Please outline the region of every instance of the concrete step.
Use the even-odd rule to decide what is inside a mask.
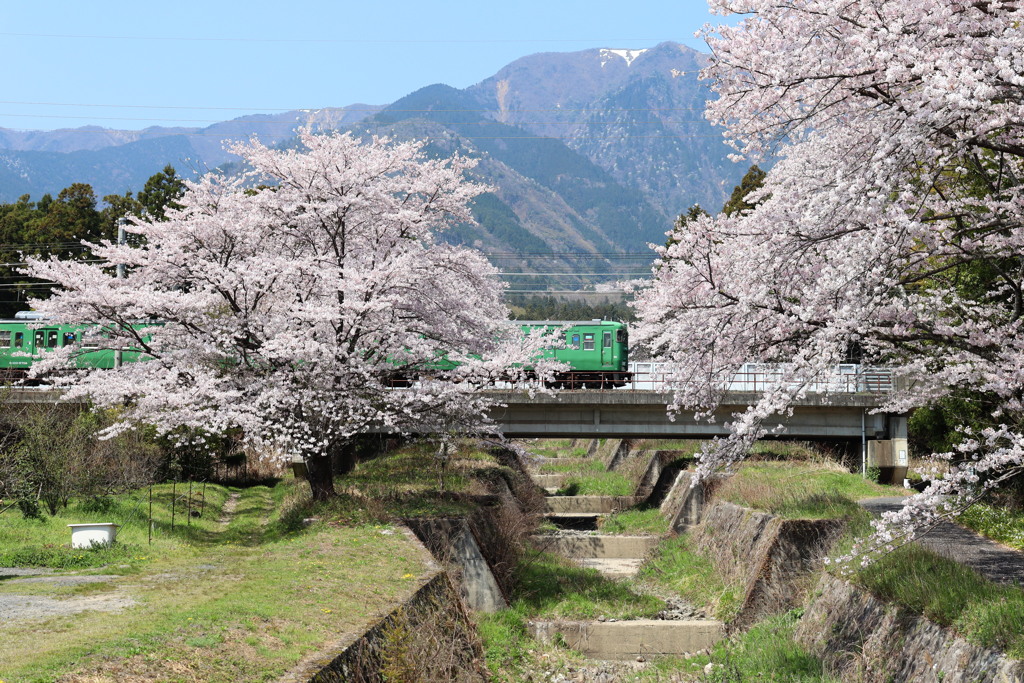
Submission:
[[[642,558],[577,558],[581,567],[594,569],[600,572],[604,576],[611,579],[615,579],[630,578],[636,575],[645,560]]]
[[[543,534],[535,535],[530,539],[536,548],[571,558],[625,559],[646,558],[661,541],[660,536],[641,536],[607,535],[579,533],[581,534]]]
[[[560,529],[579,531],[597,531],[600,527],[601,521],[606,515],[600,513],[578,512],[562,512],[552,513],[545,513],[546,519]]]
[[[569,647],[582,652],[589,657],[599,659],[630,659],[638,656],[679,655],[704,651],[725,637],[724,625],[720,621],[706,620],[634,620],[630,621],[600,622],[576,621],[534,622],[529,623],[530,634],[543,642],[551,643],[559,633]]]
[[[560,514],[567,513],[583,513],[606,514],[630,508],[637,504],[638,499],[631,496],[552,496],[545,499],[546,511],[550,513]]]
[[[569,465],[576,466],[582,466],[593,462],[595,458],[581,457],[576,458],[568,457],[540,457],[534,461],[538,467],[547,464]]]

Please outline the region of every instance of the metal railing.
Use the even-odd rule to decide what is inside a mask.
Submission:
[[[817,377],[806,383],[806,390],[810,393],[887,393],[893,390],[893,376],[891,370],[851,364],[844,364],[835,367],[832,371]],[[747,363],[719,388],[730,392],[759,393],[782,385],[795,388],[802,384],[786,366]],[[665,391],[669,387],[667,364],[663,362],[631,362],[628,367],[633,376],[625,389],[653,391]]]

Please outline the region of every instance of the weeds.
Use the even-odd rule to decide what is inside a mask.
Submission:
[[[874,496],[893,495],[896,489],[875,484],[847,471],[834,463],[755,462],[745,464],[716,491],[716,498],[792,519],[800,518],[811,519],[848,517],[857,514],[859,508],[855,500]]]
[[[952,627],[970,641],[981,646],[999,649],[1016,658],[1024,657],[1024,591],[1018,587],[1002,586],[989,581],[974,571],[954,561],[940,556],[912,543],[880,558],[856,574],[855,580],[882,600],[897,603],[942,625]]]
[[[838,679],[830,676],[823,661],[811,654],[795,641],[794,631],[801,614],[799,609],[767,618],[744,633],[718,644],[704,661],[712,665],[706,669],[704,680],[708,683],[739,683],[745,681],[784,681],[788,683],[839,683]],[[691,666],[700,666],[702,661],[698,658]]]
[[[621,534],[636,534],[659,535],[669,533],[669,522],[660,512],[657,508],[627,510],[614,513],[604,520],[599,529],[604,533]]]
[[[716,569],[712,561],[692,548],[688,536],[680,536],[661,543],[656,553],[641,569],[638,578],[652,583],[683,598],[692,604],[705,607],[717,619],[727,623],[737,616],[742,605],[743,586],[735,582],[727,582]]]
[[[585,495],[608,496],[632,496],[636,488],[636,484],[621,473],[616,471],[602,471],[594,474],[576,474],[568,477],[555,495]]]
[[[962,524],[990,538],[1019,550],[1024,550],[1024,513],[1018,511],[983,503],[976,503],[961,514],[956,520]]]
[[[603,615],[609,618],[632,619],[654,616],[662,607],[661,601],[651,596],[638,594],[626,585],[605,577],[595,570],[579,567],[567,560],[545,553],[538,553],[521,561],[513,602],[523,608],[525,613],[537,618],[553,619],[557,618],[592,619]]]

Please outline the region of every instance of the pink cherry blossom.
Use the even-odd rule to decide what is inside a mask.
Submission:
[[[65,368],[54,381],[66,387],[68,398],[87,397],[100,406],[119,406],[125,418],[118,429],[143,421],[166,433],[182,426],[216,431],[239,426],[250,439],[278,446],[285,454],[301,456],[317,475],[311,478],[316,496],[330,496],[329,460],[370,430],[425,434],[473,431],[488,427],[483,416],[487,401],[476,389],[494,379],[520,376],[542,342],[537,336],[523,336],[509,321],[496,272],[479,252],[438,242],[434,235],[455,224],[472,220],[469,204],[485,187],[465,177],[475,162],[467,158],[427,159],[420,143],[374,138],[364,144],[349,134],[318,135],[303,130],[297,149],[270,149],[255,141],[233,147],[248,169],[238,176],[210,174],[191,184],[165,222],[133,218],[127,245],[106,243],[92,247],[103,263],[31,260],[28,273],[60,284],[55,297],[34,304],[62,321],[102,325],[111,335],[104,346],[141,349],[148,359],[110,371],[66,371],[74,350],[53,356],[34,370],[43,373]],[[412,375],[421,378],[411,389],[393,386]],[[108,264],[126,264],[126,276],[120,280]],[[457,365],[449,372],[438,370],[439,364]]]
[[[721,126],[740,158],[775,163],[756,198],[762,202],[748,214],[699,218],[671,231],[671,245],[657,249],[664,263],[654,269],[654,285],[640,295],[636,306],[643,322],[633,337],[673,362],[674,409],[710,415],[730,377],[744,362],[787,363],[787,378],[733,421],[733,436],[706,448],[699,467],[704,474],[741,460],[769,417],[788,410],[810,382],[859,347],[867,362],[893,368],[899,389],[880,410],[905,413],[963,388],[988,392],[1001,402],[992,430],[967,436],[953,468],[881,523],[874,538],[859,549],[883,548],[969,503],[1024,467],[1024,439],[1019,430],[1024,382],[1024,336],[1020,333],[1024,299],[1024,184],[1024,12],[1016,0],[709,0],[717,13],[744,15],[740,24],[705,30],[713,58],[704,72],[719,96],[708,107],[707,118]],[[990,280],[985,292],[972,291],[965,278],[984,270]]]

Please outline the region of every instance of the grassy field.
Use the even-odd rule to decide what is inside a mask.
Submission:
[[[838,464],[828,461],[754,461],[743,463],[738,469],[715,493],[715,498],[743,506],[766,511],[787,518],[817,519],[856,516],[861,512],[856,500],[873,497],[902,495],[907,492],[901,488],[879,485],[847,470]]]
[[[377,523],[347,525],[331,519],[304,529],[278,517],[286,498],[302,497],[293,483],[239,490],[207,485],[204,516],[170,532],[170,485],[154,488],[157,533],[151,546],[147,541],[148,491],[121,498],[103,512],[88,512],[74,505],[61,516],[36,521],[9,514],[0,515],[0,564],[54,565],[104,577],[100,582],[66,585],[9,579],[0,583],[0,595],[59,601],[65,609],[96,597],[113,596],[123,600],[124,608],[115,612],[90,610],[0,624],[0,679],[6,681],[50,681],[201,680],[206,681],[275,680],[307,655],[365,629],[369,618],[409,595],[429,572],[422,550],[394,526]],[[114,549],[99,551],[71,551],[63,548],[69,537],[65,523],[103,520],[124,524]]]
[[[939,624],[950,627],[971,642],[985,647],[998,649],[1015,658],[1024,658],[1024,590],[1019,586],[1009,586],[993,583],[974,571],[956,562],[938,555],[916,544],[910,544],[880,558],[850,578],[882,600],[898,604]]]

